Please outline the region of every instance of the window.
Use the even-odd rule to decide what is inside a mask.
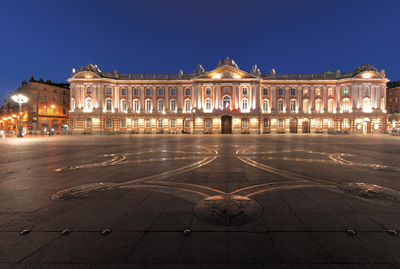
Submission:
[[[112,88],[111,87],[107,87],[106,90],[106,95],[111,95],[112,93]]]
[[[44,86],[43,91],[47,91],[47,88],[45,87]]]
[[[89,96],[87,99],[86,97],[86,108],[87,110],[91,110],[92,108],[92,100]]]
[[[63,115],[66,115],[67,113],[67,109],[65,108],[63,108]]]
[[[323,128],[322,127],[322,120],[319,118],[318,117],[315,121],[315,127],[319,129]]]
[[[295,96],[296,94],[296,89],[292,88],[291,91],[291,96]]]
[[[135,88],[134,91],[134,96],[138,96],[139,94],[139,89]]]
[[[268,99],[264,99],[263,101],[262,110],[266,112],[268,112],[269,108],[269,100]]]
[[[395,90],[395,94],[398,94],[398,90]]]
[[[350,103],[350,99],[348,98],[344,98],[342,101],[342,110],[346,112],[350,111],[349,110]]]
[[[283,96],[283,88],[279,88],[278,91],[278,96]]]
[[[278,128],[284,128],[284,119],[283,118],[279,118],[278,121]]]
[[[206,89],[206,95],[211,95],[211,89],[212,88],[208,87]]]
[[[248,118],[242,118],[242,128],[248,128]]]
[[[65,95],[66,95],[66,91],[63,91],[62,94]]]
[[[175,96],[176,94],[176,90],[177,89],[173,88],[171,90],[171,96]]]
[[[321,91],[320,88],[316,88],[315,92],[317,96],[318,94],[318,96],[321,95]]]
[[[343,91],[343,95],[348,95],[349,93],[349,88],[347,87],[345,87],[341,90]]]
[[[161,87],[159,90],[158,88],[158,95],[163,96],[164,95],[164,91]]]
[[[292,99],[291,101],[290,99],[290,110],[291,112],[295,112],[296,110],[296,100]]]
[[[278,112],[283,112],[283,105],[284,101],[281,99],[279,100],[278,101]]]
[[[158,111],[163,111],[164,109],[164,101],[162,100],[158,100]]]
[[[303,95],[308,95],[308,89],[303,89]]]
[[[106,110],[107,112],[111,112],[112,110],[112,99],[106,99]]]
[[[264,118],[263,121],[263,126],[264,128],[268,128],[269,126],[269,119],[268,118]]]
[[[33,95],[33,99],[32,97],[33,101],[37,101],[37,94],[35,92]]]
[[[53,102],[57,102],[57,96],[53,96]]]
[[[243,98],[242,101],[242,106],[241,110],[244,111],[248,111],[248,99],[247,98]]]
[[[63,104],[67,104],[67,98],[63,97]]]
[[[47,102],[47,94],[43,94],[43,101],[46,102]]]
[[[53,93],[57,93],[57,90],[55,89],[54,88]]]
[[[133,128],[138,128],[139,126],[139,121],[136,117],[134,120],[133,118]]]
[[[172,111],[176,111],[176,100],[172,99],[170,102],[170,110]]]
[[[190,88],[186,88],[185,91],[185,95],[188,96],[191,94],[191,89]]]
[[[159,117],[157,127],[159,128],[163,128],[163,120],[164,119],[160,118]]]
[[[206,118],[205,121],[205,128],[211,128],[211,122],[212,124],[211,118]]]
[[[393,102],[392,101],[392,97],[389,98],[389,103]]]
[[[190,120],[191,119],[187,118],[185,120],[185,126],[184,124],[185,128],[190,128]]]
[[[140,107],[139,109],[139,100],[138,99],[134,99],[133,104],[133,110],[135,111],[139,111]]]
[[[341,126],[345,129],[351,128],[350,127],[350,119],[348,118],[344,118],[343,121],[343,126]]]
[[[388,107],[388,114],[392,114],[392,107]]]
[[[329,96],[333,96],[333,88],[329,88],[328,90],[328,94]]]
[[[55,108],[53,108],[53,114],[57,114],[57,109]]]
[[[247,87],[243,87],[242,90],[242,95],[247,95],[248,93],[248,88]]]
[[[127,94],[127,89],[126,88],[122,88],[121,93],[121,95],[126,96]]]
[[[150,111],[152,110],[151,101],[152,100],[148,99],[145,101],[145,110],[149,112]]]
[[[86,126],[87,128],[91,128],[92,126],[92,119],[90,118],[86,118]]]
[[[121,111],[126,112],[127,110],[127,100],[123,99],[121,102]]]
[[[127,123],[126,118],[122,118],[121,121],[121,128],[126,128],[126,121]]]
[[[305,113],[309,113],[309,101],[308,99],[304,99],[303,102],[303,112]]]
[[[33,118],[32,121],[32,123],[37,123],[37,118]]]
[[[145,124],[146,129],[147,128],[151,128],[151,119],[147,118],[146,117]]]
[[[268,96],[269,94],[269,89],[268,88],[264,88],[263,90],[263,94],[264,96]]]
[[[223,108],[228,108],[230,105],[230,100],[231,100],[229,96],[227,95],[225,96],[224,96],[222,100],[223,106]]]
[[[363,110],[364,112],[368,112],[369,111],[371,107],[370,106],[370,99],[368,98],[364,98],[363,101]]]
[[[389,91],[389,95],[392,95],[393,92],[391,91]]]
[[[92,94],[92,87],[87,87],[86,95],[87,94]]]
[[[106,118],[106,128],[111,128],[112,126],[112,119],[110,118]]]
[[[34,84],[33,89],[37,89],[37,86],[35,85]]]
[[[317,113],[321,112],[321,103],[322,103],[321,99],[317,99],[315,102],[315,110]]]
[[[185,102],[185,110],[188,112],[190,112],[191,108],[191,100],[190,99],[186,99]]]
[[[42,112],[42,113],[46,114],[47,112],[47,107],[43,107]]]
[[[173,117],[171,120],[170,118],[170,127],[172,128],[176,128],[176,121]]]
[[[396,104],[394,112],[398,112],[398,106]]]
[[[334,100],[333,99],[329,99],[328,102],[328,112],[333,112],[334,106]]]
[[[363,89],[363,94],[369,94],[370,93],[370,89],[369,86],[364,86]]]
[[[146,95],[149,96],[151,95],[151,89],[149,88],[147,89],[146,90]]]
[[[328,128],[334,128],[334,122],[333,118],[329,118],[328,121]]]
[[[212,102],[210,98],[207,98],[205,101],[205,110],[207,111],[211,111],[212,109]]]
[[[397,103],[398,101],[398,96],[395,96],[394,102]]]
[[[32,111],[33,113],[37,113],[37,105],[33,105],[32,107]]]

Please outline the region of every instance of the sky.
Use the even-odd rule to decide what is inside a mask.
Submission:
[[[192,73],[199,63],[208,71],[215,69],[219,61],[228,57],[234,60],[241,70],[249,72],[255,63],[263,74],[275,69],[277,74],[318,74],[329,70],[333,71],[350,72],[355,70],[357,66],[366,63],[375,66],[379,71],[385,69],[387,76],[391,81],[400,80],[399,58],[400,38],[400,1],[396,0],[275,0],[204,0],[200,1],[184,0],[147,0],[143,1],[113,0],[80,0],[22,1],[2,1],[0,9],[0,100],[4,99],[21,85],[22,80],[28,81],[30,77],[49,79],[57,83],[66,83],[73,68],[79,69],[81,65],[96,64],[102,72],[113,72],[117,69],[120,74],[176,74],[181,70],[186,74]]]

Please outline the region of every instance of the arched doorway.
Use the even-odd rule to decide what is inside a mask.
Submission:
[[[366,117],[365,117],[363,121],[363,134],[371,133],[371,122],[370,118]]]
[[[290,121],[290,133],[297,133],[298,126],[297,125],[297,120],[296,118],[292,118]]]
[[[53,118],[52,123],[51,129],[54,129],[54,131],[57,131],[59,127],[59,123],[58,119],[54,119]]]
[[[304,118],[306,119],[303,119],[302,124],[302,133],[310,133],[310,122],[308,118]]]
[[[42,131],[47,132],[45,131],[49,131],[49,120],[47,118],[43,118],[41,121],[41,127]]]
[[[226,115],[221,117],[221,133],[224,134],[231,134],[232,132],[232,117],[230,116]]]

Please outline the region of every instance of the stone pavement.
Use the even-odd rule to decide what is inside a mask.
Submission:
[[[0,268],[400,268],[400,235],[393,234],[400,231],[400,137],[385,135],[349,135],[343,136],[298,134],[292,135],[140,135],[6,138],[0,140]]]

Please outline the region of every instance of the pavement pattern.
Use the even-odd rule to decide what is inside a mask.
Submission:
[[[297,134],[293,135],[160,135],[72,136],[8,138],[0,140],[0,268],[400,268],[400,193],[400,137],[385,135],[355,135]]]

